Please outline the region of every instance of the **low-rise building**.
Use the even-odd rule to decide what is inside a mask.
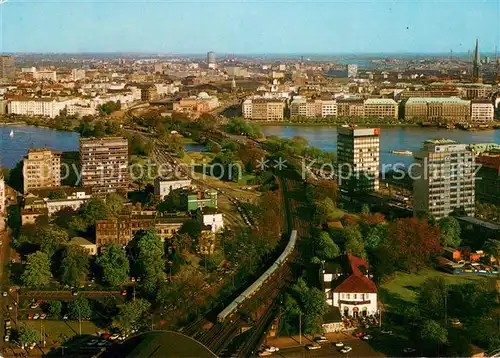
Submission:
[[[323,274],[323,285],[327,304],[334,307],[338,307],[343,317],[363,317],[378,314],[378,306],[377,289],[375,284],[369,277],[369,267],[367,261],[354,256],[349,253],[336,262],[329,262],[324,265]]]
[[[39,116],[53,118],[61,114],[61,111],[75,103],[76,100],[58,100],[54,98],[22,98],[8,101],[7,110],[9,114],[29,116]]]
[[[81,247],[88,255],[93,256],[97,255],[97,246],[96,244],[91,242],[84,238],[80,237],[74,237],[67,243],[70,245],[75,245]]]
[[[154,182],[154,195],[161,200],[171,192],[171,191],[182,188],[189,188],[191,185],[191,179],[179,180],[171,180],[158,177]]]
[[[342,98],[336,100],[337,106],[337,115],[340,117],[364,117],[365,113],[364,112],[364,103],[363,99],[359,98]]]
[[[200,209],[207,207],[213,208],[217,209],[217,191],[210,189],[204,192],[200,191],[196,193],[187,195],[188,206],[188,211]]]
[[[96,245],[99,247],[111,244],[116,244],[126,246],[136,233],[143,230],[147,230],[154,228],[162,241],[169,239],[180,229],[185,221],[190,218],[187,216],[156,216],[155,212],[139,214],[135,213],[128,215],[121,215],[117,218],[113,219],[99,220],[96,221]]]

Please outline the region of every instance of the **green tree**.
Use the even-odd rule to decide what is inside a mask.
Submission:
[[[434,320],[429,319],[429,320],[424,321],[420,330],[420,336],[426,345],[427,344],[431,343],[437,344],[437,351],[439,351],[439,345],[444,344],[447,342],[448,333],[447,330]]]
[[[22,326],[19,330],[18,334],[19,336],[19,343],[24,347],[33,343],[40,341],[40,335],[38,331],[30,327],[26,326]]]
[[[150,229],[142,234],[137,240],[136,255],[137,271],[139,272],[141,279],[141,286],[145,292],[152,292],[160,282],[164,281],[166,275],[164,271],[165,266],[164,253],[164,249],[163,245],[154,229]]]
[[[66,231],[54,225],[51,225],[46,227],[41,227],[34,235],[32,243],[39,245],[40,249],[44,252],[51,257],[60,246],[68,242],[69,238]]]
[[[108,208],[103,200],[97,199],[91,199],[80,207],[79,214],[78,216],[74,216],[72,220],[71,227],[77,230],[82,231],[87,231],[87,230],[95,227],[96,220],[103,220],[109,217],[109,212]]]
[[[136,327],[138,322],[145,312],[147,312],[151,305],[147,300],[139,298],[133,301],[127,302],[119,307],[119,312],[114,321],[114,326],[119,327],[122,331],[129,332]]]
[[[324,231],[321,231],[316,240],[315,247],[315,252],[317,256],[321,259],[326,260],[330,260],[340,255],[340,251],[339,247],[335,244],[328,233]]]
[[[69,285],[75,285],[80,282],[86,280],[89,272],[89,257],[87,253],[84,249],[78,246],[74,245],[69,245],[65,247],[63,254],[63,258],[61,264],[61,281]]]
[[[62,302],[58,300],[54,300],[56,301],[50,301],[48,304],[48,313],[52,315],[57,317],[60,316],[60,315],[62,311]]]
[[[439,226],[442,232],[440,237],[441,245],[444,247],[456,247],[460,246],[461,240],[461,230],[460,225],[457,219],[451,216],[442,218],[439,222]]]
[[[115,245],[111,245],[102,250],[96,262],[100,267],[102,271],[102,280],[111,286],[118,286],[126,281],[129,275],[129,262],[125,250],[121,246]]]
[[[422,315],[423,316],[431,318],[443,318],[445,311],[445,298],[447,294],[447,288],[444,280],[442,277],[428,278],[420,287],[417,293],[417,302]]]
[[[82,296],[78,296],[77,298],[72,301],[68,304],[68,314],[70,318],[75,320],[82,319],[90,319],[92,315],[92,309],[89,302],[86,298]]]
[[[20,209],[18,205],[9,205],[7,209],[7,223],[10,228],[16,232],[20,229],[22,225],[21,218],[21,214]]]
[[[366,257],[365,249],[361,232],[360,231],[357,226],[352,225],[348,225],[344,230],[344,234],[346,239],[345,243],[345,247],[346,251],[357,257],[361,257],[362,258]]]
[[[190,237],[192,241],[197,242],[199,239],[201,235],[202,228],[201,224],[198,220],[194,219],[190,219],[186,221],[185,221],[182,226],[179,230],[179,234],[188,234]]]
[[[372,225],[368,227],[367,232],[365,238],[365,246],[367,250],[371,251],[377,249],[380,245],[386,241],[388,233],[388,228],[386,224],[380,224],[376,225]]]
[[[124,198],[120,195],[116,193],[110,193],[106,195],[106,199],[105,203],[107,208],[108,214],[108,216],[115,217],[116,217],[120,214],[123,209],[124,203]]]
[[[103,138],[106,134],[106,129],[105,125],[103,121],[97,121],[94,126],[94,137],[99,138]]]
[[[47,285],[50,281],[51,276],[50,265],[50,261],[48,256],[45,252],[38,251],[33,254],[28,256],[26,266],[21,278],[23,286],[32,287],[41,287]]]

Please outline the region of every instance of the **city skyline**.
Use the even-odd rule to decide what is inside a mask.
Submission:
[[[149,1],[127,2],[93,0],[81,1],[49,2],[13,0],[0,5],[0,14],[2,19],[0,52],[29,53],[108,53],[123,52],[146,53],[201,54],[211,50],[219,53],[256,54],[272,53],[277,54],[303,53],[320,54],[364,54],[409,53],[444,54],[451,50],[455,53],[466,53],[473,48],[475,40],[479,38],[480,53],[493,53],[499,44],[500,31],[494,31],[500,14],[500,4],[494,1],[452,2],[448,1],[432,2],[333,2],[282,1],[269,3],[258,1],[219,1],[155,2]]]

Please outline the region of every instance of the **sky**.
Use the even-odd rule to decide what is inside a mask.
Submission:
[[[252,54],[322,53],[328,54],[385,53],[446,53],[452,49],[456,54],[473,48],[475,39],[479,38],[481,52],[494,52],[496,46],[500,47],[500,0],[396,0],[390,1],[370,0],[279,0],[275,1],[255,0],[124,0],[8,0],[0,6],[0,52],[146,52],[150,53],[199,54],[212,50],[219,53]]]

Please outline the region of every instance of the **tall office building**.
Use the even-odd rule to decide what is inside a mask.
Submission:
[[[368,188],[359,188],[363,190],[379,190],[379,170],[380,132],[380,128],[353,129],[355,128],[339,128],[337,142],[337,155],[340,174],[339,183],[342,187],[346,187],[349,183],[352,176],[362,178],[357,182],[360,184],[367,183]],[[367,182],[363,177],[368,178]]]
[[[216,56],[215,52],[211,51],[207,53],[207,63],[209,68],[216,68]]]
[[[7,79],[11,80],[15,78],[15,75],[14,56],[3,55],[1,56],[0,57],[0,79]]]
[[[358,65],[354,64],[348,64],[347,67],[348,78],[356,78],[358,73]]]
[[[464,211],[467,216],[474,216],[475,194],[474,157],[467,144],[460,144],[448,139],[437,139],[424,142],[423,148],[414,154],[414,164],[411,175],[414,179],[413,191],[414,203],[414,214],[425,213],[431,214],[434,218],[439,219],[447,216],[456,209]]]
[[[121,192],[127,191],[129,182],[128,163],[128,144],[127,139],[119,137],[107,137],[98,139],[92,138],[84,139],[80,139],[80,156],[82,176],[82,184],[83,186],[92,188],[92,193],[97,196],[105,196],[107,193],[120,191]]]
[[[39,149],[30,149],[24,158],[23,163],[23,177],[24,193],[28,193],[31,189],[48,188],[59,187],[61,180],[61,152],[58,152],[43,148]]]

